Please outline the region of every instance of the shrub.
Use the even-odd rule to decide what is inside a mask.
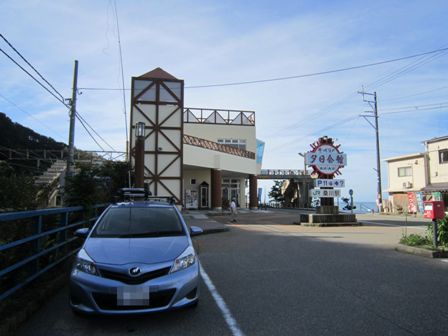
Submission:
[[[430,240],[426,237],[416,234],[411,234],[409,235],[403,235],[401,239],[400,238],[400,243],[405,245],[412,246],[416,246],[431,245],[431,240]]]

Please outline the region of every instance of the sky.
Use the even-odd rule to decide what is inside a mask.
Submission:
[[[116,0],[122,50],[125,86],[129,89],[132,76],[138,76],[159,66],[185,82],[185,106],[230,109],[253,110],[256,114],[257,138],[266,142],[263,169],[303,168],[303,160],[297,153],[309,151],[312,142],[325,135],[334,138],[348,158],[348,165],[341,171],[347,187],[342,193],[343,197],[353,188],[355,200],[374,201],[376,197],[376,172],[375,131],[360,115],[370,108],[356,91],[377,92],[381,159],[424,151],[423,140],[448,134],[448,93],[448,51],[376,66],[325,75],[245,85],[202,88],[187,88],[193,86],[294,76],[361,65],[413,55],[448,47],[448,1],[376,1],[371,3],[356,1],[132,1]],[[113,0],[75,1],[26,0],[22,1],[2,0],[0,4],[0,31],[64,97],[71,97],[74,59],[79,61],[78,95],[77,110],[113,148],[119,151],[125,151],[125,118],[122,91],[95,91],[81,88],[121,88],[121,74],[116,17]],[[68,142],[68,110],[0,52],[0,111],[5,113],[13,120],[59,141]],[[99,150],[97,146],[78,123],[75,138],[75,147],[86,150]],[[382,160],[383,190],[387,190],[387,164]],[[0,48],[19,59],[4,41],[0,39]],[[125,103],[128,119],[130,106],[128,90]],[[271,182],[260,182],[260,186],[268,190]],[[100,142],[105,149],[111,148]]]

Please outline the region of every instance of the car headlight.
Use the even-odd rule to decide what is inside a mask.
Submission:
[[[76,269],[89,274],[94,275],[99,275],[98,271],[93,261],[84,249],[81,249],[78,254],[77,257],[75,264]]]
[[[193,247],[189,245],[185,250],[174,262],[172,267],[171,268],[170,273],[173,273],[187,268],[194,264],[196,261],[196,254]]]

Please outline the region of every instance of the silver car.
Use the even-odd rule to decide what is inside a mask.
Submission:
[[[70,277],[70,306],[75,313],[94,313],[111,315],[118,314],[136,314],[163,311],[197,304],[199,297],[199,261],[192,243],[190,236],[202,233],[201,229],[197,227],[188,228],[176,206],[157,202],[146,202],[121,203],[109,206],[91,229],[78,229],[76,235],[85,237],[86,239],[76,258]]]

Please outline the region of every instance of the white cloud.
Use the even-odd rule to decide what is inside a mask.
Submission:
[[[392,58],[436,48],[443,44],[448,6],[442,1],[429,4],[380,1],[367,8],[362,3],[347,1],[330,4],[326,2],[285,2],[280,6],[265,2],[193,2],[172,1],[156,3],[141,1],[118,1],[126,86],[130,87],[130,77],[140,75],[158,66],[185,80],[186,86],[288,76],[338,68]],[[407,63],[395,63],[383,66],[324,76],[242,86],[185,90],[185,106],[256,110],[257,136],[266,141],[264,164],[266,168],[302,168],[302,162],[297,152],[307,150],[317,136],[328,135],[338,139],[349,156],[349,166],[344,169],[344,175],[361,200],[373,200],[376,192],[375,179],[372,168],[375,164],[374,131],[366,122],[358,117],[367,107],[356,92],[361,86],[397,69]],[[2,1],[0,16],[5,35],[66,97],[70,97],[74,59],[79,59],[79,87],[121,87],[114,16],[111,1]],[[66,132],[67,114],[63,107],[5,58],[0,56],[0,92],[60,132]],[[420,151],[421,140],[446,133],[446,126],[430,122],[434,116],[446,121],[437,111],[380,117],[382,157]],[[387,108],[443,101],[444,90],[394,102],[394,97],[412,94],[446,85],[447,57],[443,56],[383,86],[368,88],[378,91],[380,111]],[[84,90],[78,98],[79,111],[111,145],[119,150],[125,150],[123,103],[120,91],[102,92]],[[35,126],[32,119],[0,100],[0,109],[16,121]],[[79,148],[94,149],[95,145],[78,123],[75,143]],[[129,114],[129,92],[126,106]]]

